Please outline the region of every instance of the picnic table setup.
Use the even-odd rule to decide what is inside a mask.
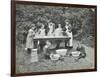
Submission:
[[[37,40],[67,40],[67,42],[70,38],[71,37],[61,36],[37,36],[32,39]]]
[[[52,41],[54,42],[51,44],[51,49],[52,49],[56,50],[54,51],[58,54],[50,54],[51,61],[52,60],[57,60],[57,59],[61,57],[59,56],[65,56],[67,52],[68,49],[65,48],[61,49],[54,49],[55,48],[57,43],[56,44],[57,40],[64,41],[66,40],[68,42],[70,39],[70,37],[62,36],[37,36],[39,37],[34,37],[33,40],[36,41],[37,45],[36,43],[37,46],[36,47],[38,48],[32,49],[31,56],[31,62],[37,62],[38,60],[38,53],[37,53],[39,49],[38,50],[39,46],[38,41],[42,41],[46,42],[47,40]],[[34,57],[35,57],[35,58],[34,59]]]
[[[52,46],[54,46],[54,48],[57,44],[57,40],[64,41],[68,42],[70,39],[70,37],[62,36],[37,36],[32,39],[37,42],[36,46],[37,44],[37,48],[39,44],[38,43],[38,41],[42,41],[46,42],[47,40],[52,42]],[[51,48],[52,48],[52,47],[51,46]]]

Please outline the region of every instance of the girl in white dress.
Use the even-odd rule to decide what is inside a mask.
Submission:
[[[35,24],[32,24],[32,28],[30,29],[29,29],[26,41],[26,46],[25,50],[28,51],[29,54],[31,51],[34,47],[34,40],[33,39],[35,35]]]
[[[65,42],[65,46],[68,47],[73,47],[73,35],[71,29],[71,23],[70,25],[68,21],[67,21],[65,26],[66,30],[66,32],[65,32],[68,38],[69,36],[70,38],[71,39],[67,42],[66,40]]]
[[[54,34],[55,24],[51,22],[51,23],[48,24],[49,30],[47,34],[47,36],[54,36]]]
[[[38,32],[38,37],[41,37],[46,36],[45,30],[45,26],[42,22],[41,25],[41,27]],[[39,49],[42,50],[43,50],[43,46],[45,45],[45,41],[41,40],[42,41],[38,41]]]
[[[58,28],[55,29],[54,34],[56,36],[63,36],[63,32],[62,29],[61,24],[58,24]]]
[[[45,36],[46,35],[45,30],[44,26],[45,28],[44,24],[41,24],[41,28],[39,30],[39,36]]]
[[[55,29],[54,34],[56,36],[60,36],[58,37],[63,36],[63,32],[62,29],[61,24],[58,24],[58,28]],[[56,40],[57,45],[56,48],[58,49],[60,45],[61,40]]]
[[[73,47],[73,35],[71,30],[69,30],[67,34],[68,36],[69,38],[70,36],[70,40],[68,41],[68,45],[69,47]]]

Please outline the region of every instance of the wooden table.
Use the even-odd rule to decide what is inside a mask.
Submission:
[[[64,41],[68,42],[70,39],[70,37],[62,36],[37,36],[39,37],[34,37],[33,40],[36,41],[47,41],[45,40],[53,41],[53,43],[54,43],[58,41],[56,40]],[[37,46],[38,48],[38,43]],[[57,44],[58,43],[56,43],[56,44]]]
[[[40,36],[32,38],[35,40],[64,40],[68,41],[70,38],[71,37],[61,36]]]

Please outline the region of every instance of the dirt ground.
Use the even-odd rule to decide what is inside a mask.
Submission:
[[[17,47],[16,45],[16,73],[23,73],[28,72],[26,73],[33,72],[40,72],[55,71],[59,71],[70,70],[85,69],[90,69],[94,68],[94,53],[95,55],[94,50],[94,49],[95,48],[91,47],[84,45],[86,52],[87,56],[85,57],[87,58],[81,59],[77,62],[76,63],[73,57],[70,57],[66,55],[64,58],[64,61],[58,60],[60,61],[54,62],[53,62],[49,59],[45,60],[47,59],[42,59],[41,56],[41,54],[39,54],[39,61],[34,63],[29,64],[29,59],[28,55],[25,55],[24,46],[20,47]],[[73,44],[73,48],[69,51],[74,51],[77,45],[77,41],[74,40]],[[62,45],[63,47],[63,44]]]

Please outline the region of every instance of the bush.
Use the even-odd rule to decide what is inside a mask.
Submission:
[[[73,35],[79,35],[76,38],[81,40],[83,37],[92,36],[94,37],[94,27],[95,23],[94,21],[95,15],[95,11],[94,11],[90,8],[75,8],[65,7],[61,7],[45,6],[29,5],[22,5],[18,4],[16,8],[16,33],[17,41],[19,41],[21,43],[25,43],[25,38],[26,40],[27,33],[30,28],[32,23],[35,23],[37,28],[38,28],[40,23],[43,23],[46,27],[48,26],[48,22],[51,21],[55,23],[57,28],[57,24],[61,23],[62,25],[63,28],[65,24],[64,22],[67,18],[72,26],[72,29]],[[79,33],[80,30],[81,30],[83,31]]]

